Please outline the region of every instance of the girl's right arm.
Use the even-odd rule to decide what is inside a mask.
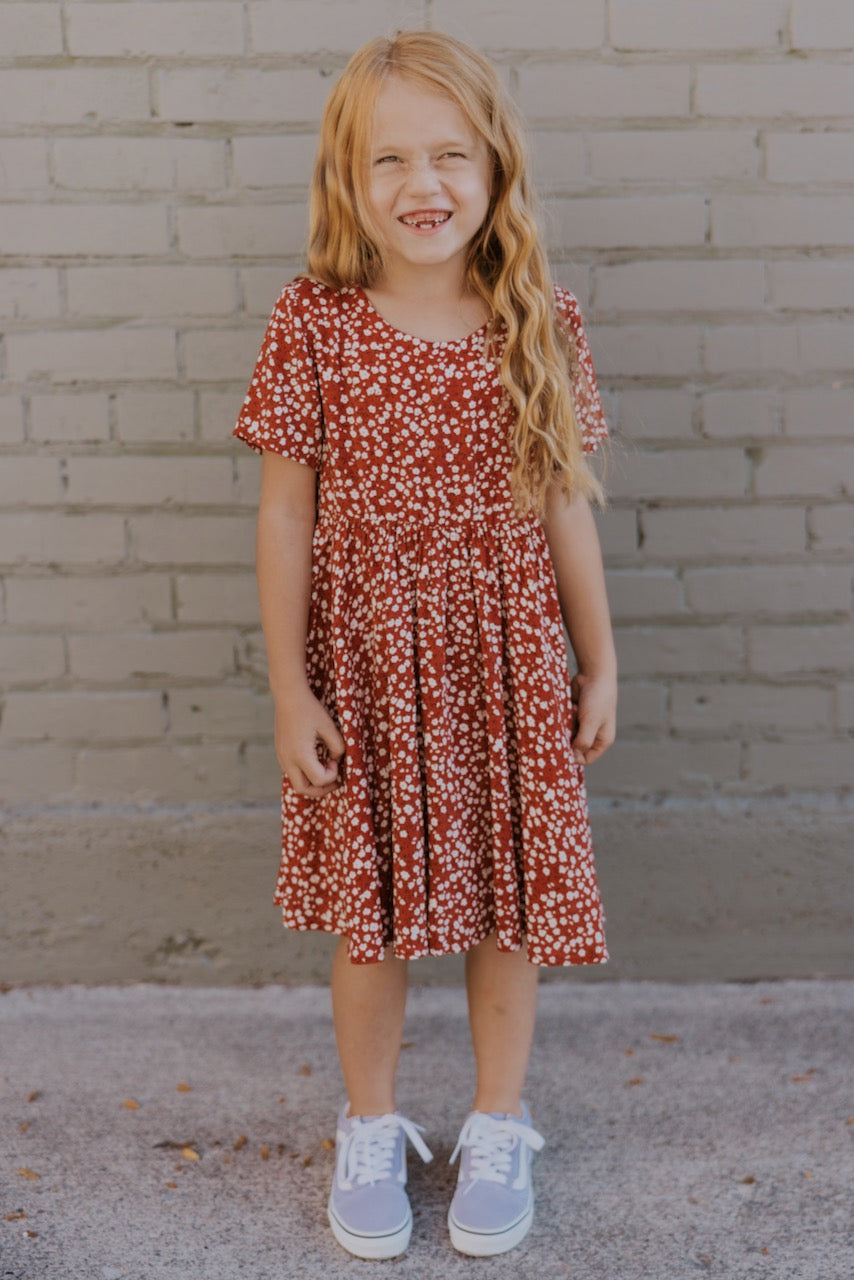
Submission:
[[[262,462],[262,479],[257,532],[257,573],[262,624],[268,658],[270,684],[275,706],[275,745],[279,763],[297,794],[321,798],[340,784],[337,761],[344,755],[345,742],[333,720],[309,686],[306,670],[306,641],[311,583],[312,538],[315,524],[315,469],[266,450]],[[321,742],[330,758],[324,761],[317,752]]]

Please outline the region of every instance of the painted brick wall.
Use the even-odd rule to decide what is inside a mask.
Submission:
[[[0,803],[271,802],[278,786],[252,568],[258,460],[228,438],[275,294],[300,266],[306,186],[321,103],[348,53],[370,35],[402,25],[452,29],[493,54],[528,115],[557,274],[581,299],[617,440],[608,478],[614,502],[601,521],[623,672],[621,741],[590,774],[595,795],[736,795],[833,791],[850,785],[854,769],[854,620],[851,615],[854,532],[854,10],[848,0],[662,0],[252,0],[0,1],[0,229],[3,396],[0,400]]]

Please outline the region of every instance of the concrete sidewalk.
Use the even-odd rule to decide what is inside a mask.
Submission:
[[[404,1259],[383,1263],[357,1262],[335,1244],[325,1220],[335,1113],[342,1096],[324,988],[43,987],[14,989],[0,996],[2,1052],[1,1280],[282,1280],[404,1276],[435,1280],[488,1276],[501,1280],[688,1280],[692,1277],[761,1280],[850,1280],[854,1273],[851,1227],[854,982],[792,981],[743,985],[592,984],[544,984],[528,1097],[548,1144],[534,1162],[538,1213],[530,1238],[503,1259],[467,1260],[450,1247],[444,1222],[455,1174],[447,1162],[469,1102],[472,1074],[462,990],[413,987],[400,1078],[400,1109],[425,1127],[436,1160],[428,1167],[412,1155],[410,1185],[416,1217],[412,1243]]]

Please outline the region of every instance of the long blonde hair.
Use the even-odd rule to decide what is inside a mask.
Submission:
[[[557,317],[552,281],[540,238],[523,128],[517,111],[490,61],[453,37],[433,31],[408,31],[370,41],[352,56],[326,103],[311,191],[308,274],[333,287],[372,286],[383,270],[382,252],[367,215],[368,162],[375,104],[387,77],[394,75],[453,101],[489,148],[493,169],[492,191],[486,219],[469,247],[466,269],[466,288],[483,299],[491,311],[493,335],[503,323],[506,339],[499,363],[499,376],[517,414],[509,439],[515,456],[510,483],[519,510],[544,514],[547,487],[554,479],[568,496],[578,491],[601,502],[603,490],[585,460],[580,428],[573,404],[570,378],[584,378],[571,328]]]

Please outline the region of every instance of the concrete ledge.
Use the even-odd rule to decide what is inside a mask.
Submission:
[[[265,807],[221,810],[100,810],[9,814],[0,821],[4,909],[0,958],[0,982],[24,983],[149,981],[201,985],[326,982],[332,938],[283,930],[271,897],[278,867],[278,813]],[[612,959],[605,967],[542,972],[549,981],[609,981],[622,978],[693,981],[854,975],[850,851],[854,844],[854,809],[757,802],[724,809],[709,803],[593,808],[594,835]],[[457,983],[463,974],[461,957],[417,961],[412,974],[420,984]]]

